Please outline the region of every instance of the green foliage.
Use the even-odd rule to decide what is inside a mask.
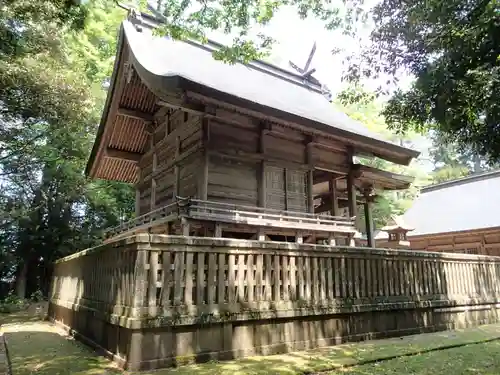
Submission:
[[[1,300],[0,301],[0,313],[11,313],[25,310],[29,305],[29,301],[28,301],[23,298],[19,298],[17,295],[10,293],[7,297]]]
[[[394,77],[396,73],[404,71],[415,76],[416,80],[407,91],[398,89],[383,112],[391,129],[401,132],[411,129],[421,131],[432,129],[444,134],[449,140],[494,161],[500,160],[500,133],[497,128],[500,123],[500,103],[497,96],[500,91],[500,2],[496,0],[437,0],[410,2],[402,2],[398,0],[383,0],[373,8],[375,28],[371,36],[372,43],[357,61],[350,66],[348,77],[357,81],[361,76],[384,74]]]
[[[235,36],[232,45],[225,47],[213,54],[215,58],[230,63],[241,61],[247,62],[252,59],[263,58],[268,54],[275,40],[264,33],[252,33],[252,31],[268,24],[280,9],[287,7],[294,7],[301,18],[312,16],[322,21],[327,29],[334,29],[345,25],[347,31],[351,29],[352,20],[357,19],[363,14],[360,10],[361,3],[355,0],[350,2],[350,6],[345,10],[340,3],[334,3],[317,0],[267,0],[229,1],[212,1],[194,2],[183,0],[160,0],[153,13],[160,16],[164,23],[156,32],[177,39],[191,38],[202,41],[206,40],[208,31],[218,31]],[[147,8],[143,6],[143,11]]]
[[[454,143],[448,141],[446,137],[438,132],[432,135],[432,146],[430,150],[430,155],[435,168],[432,174],[432,179],[434,183],[438,183],[456,179],[467,176],[471,174],[484,172],[498,167],[498,163],[492,163],[489,159],[482,157],[472,150],[464,147],[459,147]]]
[[[0,278],[17,279],[17,292],[20,298],[37,291],[47,293],[52,260],[96,244],[100,239],[102,230],[130,217],[134,211],[132,187],[123,184],[88,180],[83,174],[102,109],[105,92],[101,89],[102,81],[110,74],[114,57],[116,32],[124,15],[111,0],[92,0],[85,10],[76,5],[63,6],[64,2],[35,1],[4,2],[0,7],[0,32],[4,35],[17,35],[14,39],[0,47],[0,172],[2,179],[0,194],[0,257],[8,262],[0,268]]]

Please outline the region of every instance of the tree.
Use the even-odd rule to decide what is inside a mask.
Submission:
[[[335,29],[341,27],[347,32],[353,32],[354,24],[364,15],[361,9],[362,2],[355,0],[348,0],[349,6],[320,0],[287,0],[207,1],[195,2],[175,0],[159,0],[154,8],[148,2],[143,1],[141,10],[147,10],[163,20],[163,25],[156,31],[162,35],[166,35],[175,39],[191,38],[204,41],[208,31],[219,31],[233,36],[233,43],[214,52],[214,58],[231,63],[238,61],[247,61],[258,58],[262,58],[268,54],[275,40],[263,32],[254,32],[263,26],[267,25],[280,9],[287,7],[295,8],[300,18],[314,17],[325,23],[326,29]]]
[[[373,7],[374,30],[371,36],[371,44],[364,51],[360,58],[351,62],[347,77],[357,81],[360,77],[384,74],[394,78],[400,72],[404,71],[414,76],[415,80],[408,90],[397,90],[384,110],[390,128],[401,132],[411,129],[422,131],[427,130],[436,130],[463,149],[469,149],[480,155],[493,160],[500,160],[500,104],[498,97],[500,86],[500,2],[496,0],[438,0],[403,2],[396,0],[384,0]]]
[[[2,45],[0,52],[0,170],[2,177],[0,196],[0,258],[8,260],[8,265],[0,270],[3,277],[15,277],[17,292],[20,298],[37,290],[47,293],[51,263],[57,258],[96,244],[100,241],[103,229],[131,216],[134,210],[133,195],[130,187],[122,184],[87,180],[82,173],[92,144],[103,103],[104,94],[100,88],[103,78],[110,72],[114,51],[116,30],[123,16],[113,2],[104,0],[91,2],[85,12],[77,5],[64,6],[65,2],[36,1],[3,2],[0,9],[0,21],[2,35],[10,35],[9,43]],[[75,13],[81,22],[83,16],[86,23],[76,22]],[[111,48],[102,41],[111,41]]]
[[[434,165],[434,169],[432,173],[432,179],[434,183],[443,182],[460,178],[472,174],[484,172],[493,169],[498,168],[498,163],[492,163],[491,160],[482,157],[471,149],[458,148],[454,143],[450,142],[442,135],[438,133],[434,133],[431,137],[432,141],[432,146],[430,150],[430,154]]]

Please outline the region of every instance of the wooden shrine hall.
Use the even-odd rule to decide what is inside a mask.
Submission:
[[[101,123],[86,172],[90,177],[130,183],[136,187],[136,218],[108,231],[105,242],[53,262],[48,315],[51,320],[110,358],[122,369],[133,372],[201,362],[308,350],[343,343],[494,323],[500,321],[500,259],[495,257],[400,250],[411,227],[397,220],[386,228],[387,249],[375,248],[370,206],[380,191],[406,189],[413,179],[356,163],[357,158],[380,158],[406,166],[418,153],[388,142],[369,132],[363,125],[336,111],[308,69],[289,71],[259,61],[229,65],[214,59],[212,53],[219,45],[178,42],[152,35],[157,20],[133,11],[121,25],[115,66]],[[353,246],[357,213],[363,209],[367,224],[366,247]]]
[[[142,232],[309,243],[352,244],[359,205],[364,205],[369,246],[373,246],[373,227],[370,207],[377,191],[407,189],[413,178],[354,163],[354,156],[375,157],[407,166],[419,153],[391,143],[370,132],[360,123],[337,111],[326,97],[321,85],[309,72],[291,71],[259,61],[229,65],[214,59],[211,53],[220,46],[213,42],[203,45],[191,41],[179,42],[151,34],[159,21],[151,17],[132,15],[123,23],[114,70],[102,119],[86,172],[92,178],[127,182],[136,185],[136,218],[108,231],[105,236],[110,240]]]

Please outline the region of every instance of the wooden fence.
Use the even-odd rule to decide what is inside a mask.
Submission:
[[[164,324],[166,318],[172,324],[193,324],[205,319],[223,319],[239,320],[377,310],[432,306],[472,305],[479,302],[496,302],[500,291],[500,258],[461,254],[450,254],[358,248],[341,248],[318,245],[248,241],[207,238],[192,238],[143,234],[111,243],[64,258],[55,263],[51,296],[52,303],[70,308],[78,306],[113,315],[154,324]]]

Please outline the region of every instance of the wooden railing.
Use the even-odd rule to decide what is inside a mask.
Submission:
[[[105,238],[111,238],[120,235],[132,234],[137,231],[144,230],[173,221],[180,217],[184,217],[195,220],[204,220],[227,223],[242,224],[253,226],[283,228],[302,230],[308,230],[355,235],[356,231],[353,218],[341,217],[300,212],[288,211],[259,207],[229,204],[225,203],[178,197],[175,202],[105,231]]]
[[[236,205],[226,203],[200,200],[194,199],[190,199],[187,205],[187,216],[194,219],[208,220],[222,222],[260,226],[278,227],[331,232],[350,233],[355,233],[354,222],[353,218],[329,216],[302,212],[286,211],[260,207]]]
[[[168,324],[194,324],[204,319],[247,319],[270,318],[418,307],[468,305],[484,303],[498,303],[500,292],[500,258],[473,255],[369,249],[365,248],[336,248],[320,245],[301,245],[293,243],[267,243],[208,238],[182,237],[143,234],[109,244],[64,258],[55,263],[51,296],[51,302],[68,307],[88,308],[107,313],[139,319],[167,319]]]
[[[115,227],[109,228],[105,231],[105,237],[110,238],[121,234],[121,235],[143,229],[145,230],[154,226],[173,221],[179,217],[179,202],[174,202],[160,208],[156,209]]]

